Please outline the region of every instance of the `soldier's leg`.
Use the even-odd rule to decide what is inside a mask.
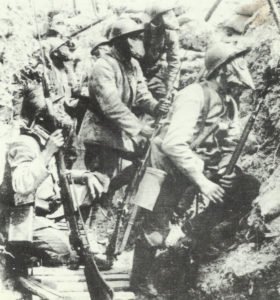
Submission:
[[[101,173],[105,174],[111,178],[112,178],[118,166],[119,157],[115,150],[110,148],[98,145],[86,144],[85,145],[85,165],[88,170],[93,171],[97,171]]]
[[[156,252],[157,250],[165,247],[164,243],[169,231],[169,223],[173,216],[174,210],[183,192],[183,186],[180,180],[175,180],[170,177],[166,179],[163,185],[155,207],[153,211],[143,210],[144,220],[142,226],[142,232],[136,242],[134,256],[131,278],[131,287],[135,290],[139,290],[141,293],[152,296],[156,293],[151,281],[151,272],[155,258]]]
[[[72,250],[69,241],[68,235],[56,228],[52,222],[43,217],[35,217],[35,226],[34,230],[32,250],[34,254],[43,260],[43,264],[48,266],[66,264],[73,261],[78,259],[76,252]]]

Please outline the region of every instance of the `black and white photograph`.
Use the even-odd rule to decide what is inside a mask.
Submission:
[[[0,0],[0,300],[280,300],[280,0]]]

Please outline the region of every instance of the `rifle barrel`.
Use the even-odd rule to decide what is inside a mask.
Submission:
[[[134,205],[132,212],[129,219],[128,224],[125,231],[122,241],[122,242],[117,253],[118,254],[122,253],[125,250],[130,234],[136,219],[139,211],[140,209],[141,208],[136,205]]]
[[[216,0],[216,1],[210,9],[205,17],[205,22],[209,21],[215,11],[218,7],[222,1],[223,0]]]
[[[101,18],[96,21],[90,24],[75,32],[68,37],[68,39],[58,46],[53,50],[51,51],[54,52],[58,50],[58,49],[67,44],[68,41],[72,38],[87,30],[92,27],[100,23],[105,19],[103,18]]]
[[[262,106],[264,100],[262,100],[257,106],[256,108],[251,114],[245,126],[239,141],[233,153],[229,163],[226,169],[226,175],[230,175],[233,172],[239,158],[244,148],[249,135],[253,127],[256,120],[258,114]]]

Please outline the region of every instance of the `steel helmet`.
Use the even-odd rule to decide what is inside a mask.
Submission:
[[[146,13],[150,16],[151,20],[164,13],[175,8],[175,4],[171,0],[167,2],[163,0],[161,1],[154,1],[145,9]]]
[[[206,51],[205,58],[205,66],[207,71],[206,75],[206,79],[207,78],[211,77],[215,71],[217,71],[220,67],[234,59],[241,56],[246,53],[250,51],[250,48],[241,48],[235,47],[231,45],[223,43],[216,43],[215,45],[211,47]]]
[[[92,55],[94,51],[100,46],[108,44],[108,40],[103,36],[97,36],[91,44],[91,53]]]
[[[139,33],[144,31],[144,25],[142,24],[137,24],[136,22],[129,18],[121,18],[117,20],[111,25],[111,28],[109,34],[109,40],[110,42],[118,38],[129,35],[135,33]]]

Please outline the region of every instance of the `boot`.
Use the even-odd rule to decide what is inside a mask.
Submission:
[[[131,276],[130,281],[130,287],[133,292],[138,293],[147,297],[150,298],[156,297],[158,295],[157,291],[151,282],[150,283],[148,278],[156,253],[156,249],[150,247],[140,240],[137,239],[134,252],[133,264]]]

